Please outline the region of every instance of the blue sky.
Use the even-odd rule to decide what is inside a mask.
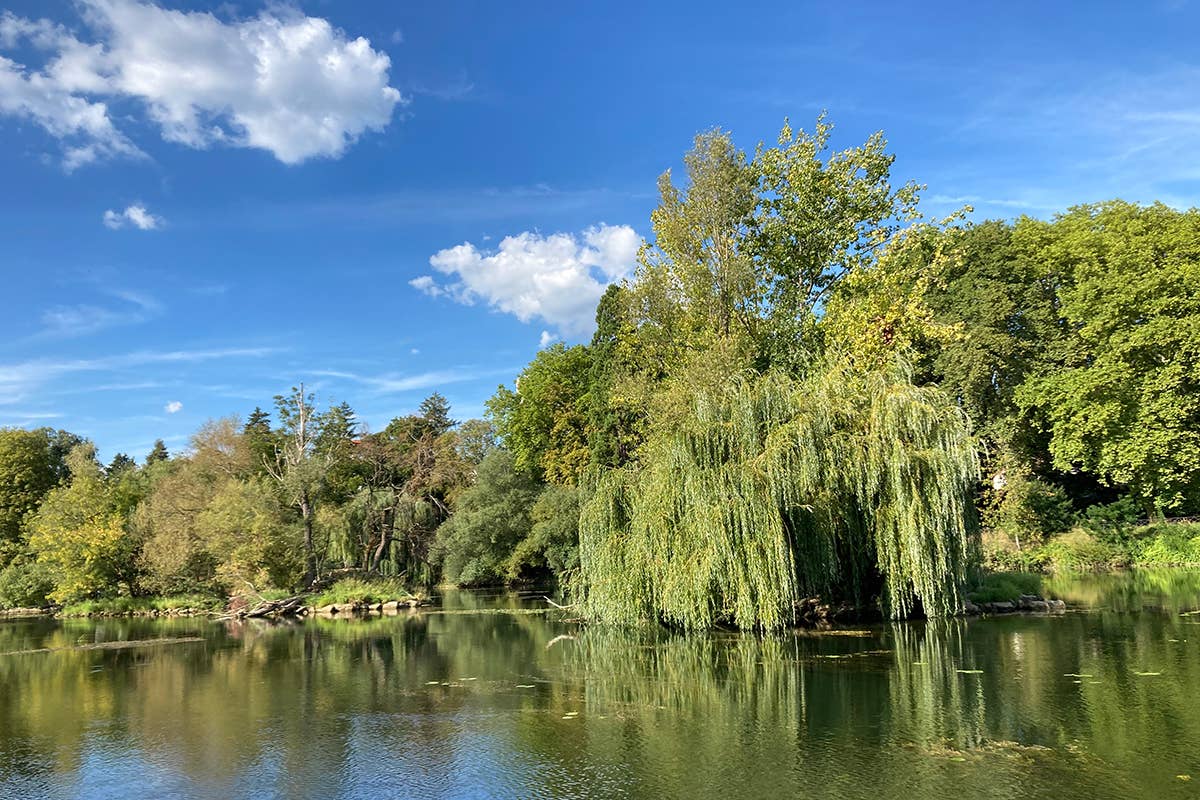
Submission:
[[[605,283],[628,271],[639,236],[647,236],[656,175],[677,163],[696,132],[717,126],[731,130],[744,148],[774,137],[786,115],[801,128],[827,108],[841,147],[884,129],[897,158],[895,176],[927,184],[923,206],[931,216],[971,203],[978,217],[1046,216],[1069,205],[1115,197],[1192,206],[1200,193],[1200,63],[1193,43],[1200,13],[1188,2],[944,4],[679,3],[311,2],[287,3],[0,2],[0,425],[63,427],[94,438],[106,458],[121,449],[141,458],[159,436],[177,450],[206,418],[247,412],[302,380],[326,403],[347,400],[374,429],[439,389],[464,419],[551,338],[586,339],[590,305]]]

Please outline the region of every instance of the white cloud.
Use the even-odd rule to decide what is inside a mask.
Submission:
[[[29,20],[6,13],[0,18],[0,48],[14,48],[24,41],[49,54],[39,70],[0,56],[0,113],[30,119],[64,143],[64,166],[69,170],[93,161],[120,156],[139,157],[144,153],[116,128],[105,98],[139,100],[166,140],[201,149],[216,144],[267,150],[283,163],[294,164],[315,157],[337,157],[363,133],[385,129],[396,106],[407,101],[389,83],[390,59],[362,37],[352,39],[325,20],[277,7],[252,18],[225,22],[210,13],[175,11],[137,0],[81,0],[84,20],[95,38],[89,43],[49,20]]]
[[[183,406],[182,402],[178,401],[170,401],[164,407],[164,411],[169,414],[175,414],[182,410]]]
[[[539,318],[568,336],[584,336],[593,329],[595,306],[608,284],[623,279],[631,273],[640,241],[632,227],[600,224],[577,235],[561,233],[545,236],[531,231],[505,237],[496,251],[482,251],[469,243],[442,250],[429,259],[435,271],[456,279],[440,284],[433,276],[423,275],[410,281],[411,286],[431,296],[446,296],[466,306],[480,301],[497,310],[514,315],[524,323]]]
[[[150,213],[142,204],[131,204],[123,211],[106,210],[103,216],[104,225],[115,230],[130,225],[141,230],[154,230],[162,227],[165,222],[162,217]]]
[[[543,330],[540,335],[539,348],[544,349],[556,341],[560,338],[557,334],[554,334],[549,331]]]

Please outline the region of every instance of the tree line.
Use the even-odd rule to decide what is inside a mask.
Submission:
[[[893,157],[880,133],[849,149],[833,150],[830,125],[821,117],[811,134],[785,126],[775,143],[744,153],[723,130],[701,134],[684,158],[684,176],[665,173],[634,277],[609,287],[596,309],[596,333],[588,344],[548,346],[487,404],[487,419],[456,423],[440,394],[376,433],[365,433],[346,404],[318,411],[302,387],[276,399],[274,413],[211,422],[196,434],[185,454],[98,465],[89,444],[63,431],[0,431],[0,601],[42,594],[59,601],[111,592],[175,592],[301,587],[336,568],[352,566],[421,583],[489,584],[555,578],[598,618],[622,622],[651,618],[690,628],[720,623],[769,628],[789,623],[799,599],[813,595],[879,604],[892,615],[953,613],[980,562],[1032,566],[1049,544],[1127,538],[1131,522],[1200,514],[1200,211],[1114,201],[1073,207],[1051,218],[969,223],[964,212],[934,221],[920,214],[918,185],[892,183]],[[1172,541],[1180,560],[1200,560],[1200,540]]]

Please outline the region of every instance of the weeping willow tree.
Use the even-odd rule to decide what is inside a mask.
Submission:
[[[441,509],[432,501],[391,488],[363,487],[345,505],[330,514],[321,527],[327,531],[331,564],[342,567],[353,567],[387,576],[401,575],[423,584],[432,583],[434,577],[427,556],[427,540],[444,518]]]
[[[608,472],[596,481],[581,514],[579,595],[595,618],[624,624],[650,618],[691,629],[729,622],[742,628],[774,629],[793,622],[797,602],[808,595],[846,595],[863,602],[876,594],[892,617],[906,616],[919,608],[933,617],[959,609],[972,525],[971,493],[979,472],[966,417],[946,395],[933,388],[915,386],[904,363],[864,371],[840,361],[801,379],[775,372],[736,378],[721,390],[700,392],[680,424],[650,436],[636,465]]]

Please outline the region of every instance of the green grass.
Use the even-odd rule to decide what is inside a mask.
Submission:
[[[1021,595],[1040,595],[1042,587],[1042,579],[1040,575],[1026,572],[1003,572],[985,574],[968,593],[968,597],[973,603],[1016,602]]]
[[[205,595],[180,595],[164,597],[121,597],[85,600],[64,606],[60,614],[65,617],[81,617],[93,614],[120,615],[156,611],[166,611],[188,608],[207,611],[214,611],[223,608],[224,604],[223,600]]]
[[[407,599],[415,596],[399,580],[392,578],[382,578],[374,580],[365,580],[357,578],[348,578],[339,581],[310,599],[309,605],[319,608],[327,605],[336,604],[376,603]]]

